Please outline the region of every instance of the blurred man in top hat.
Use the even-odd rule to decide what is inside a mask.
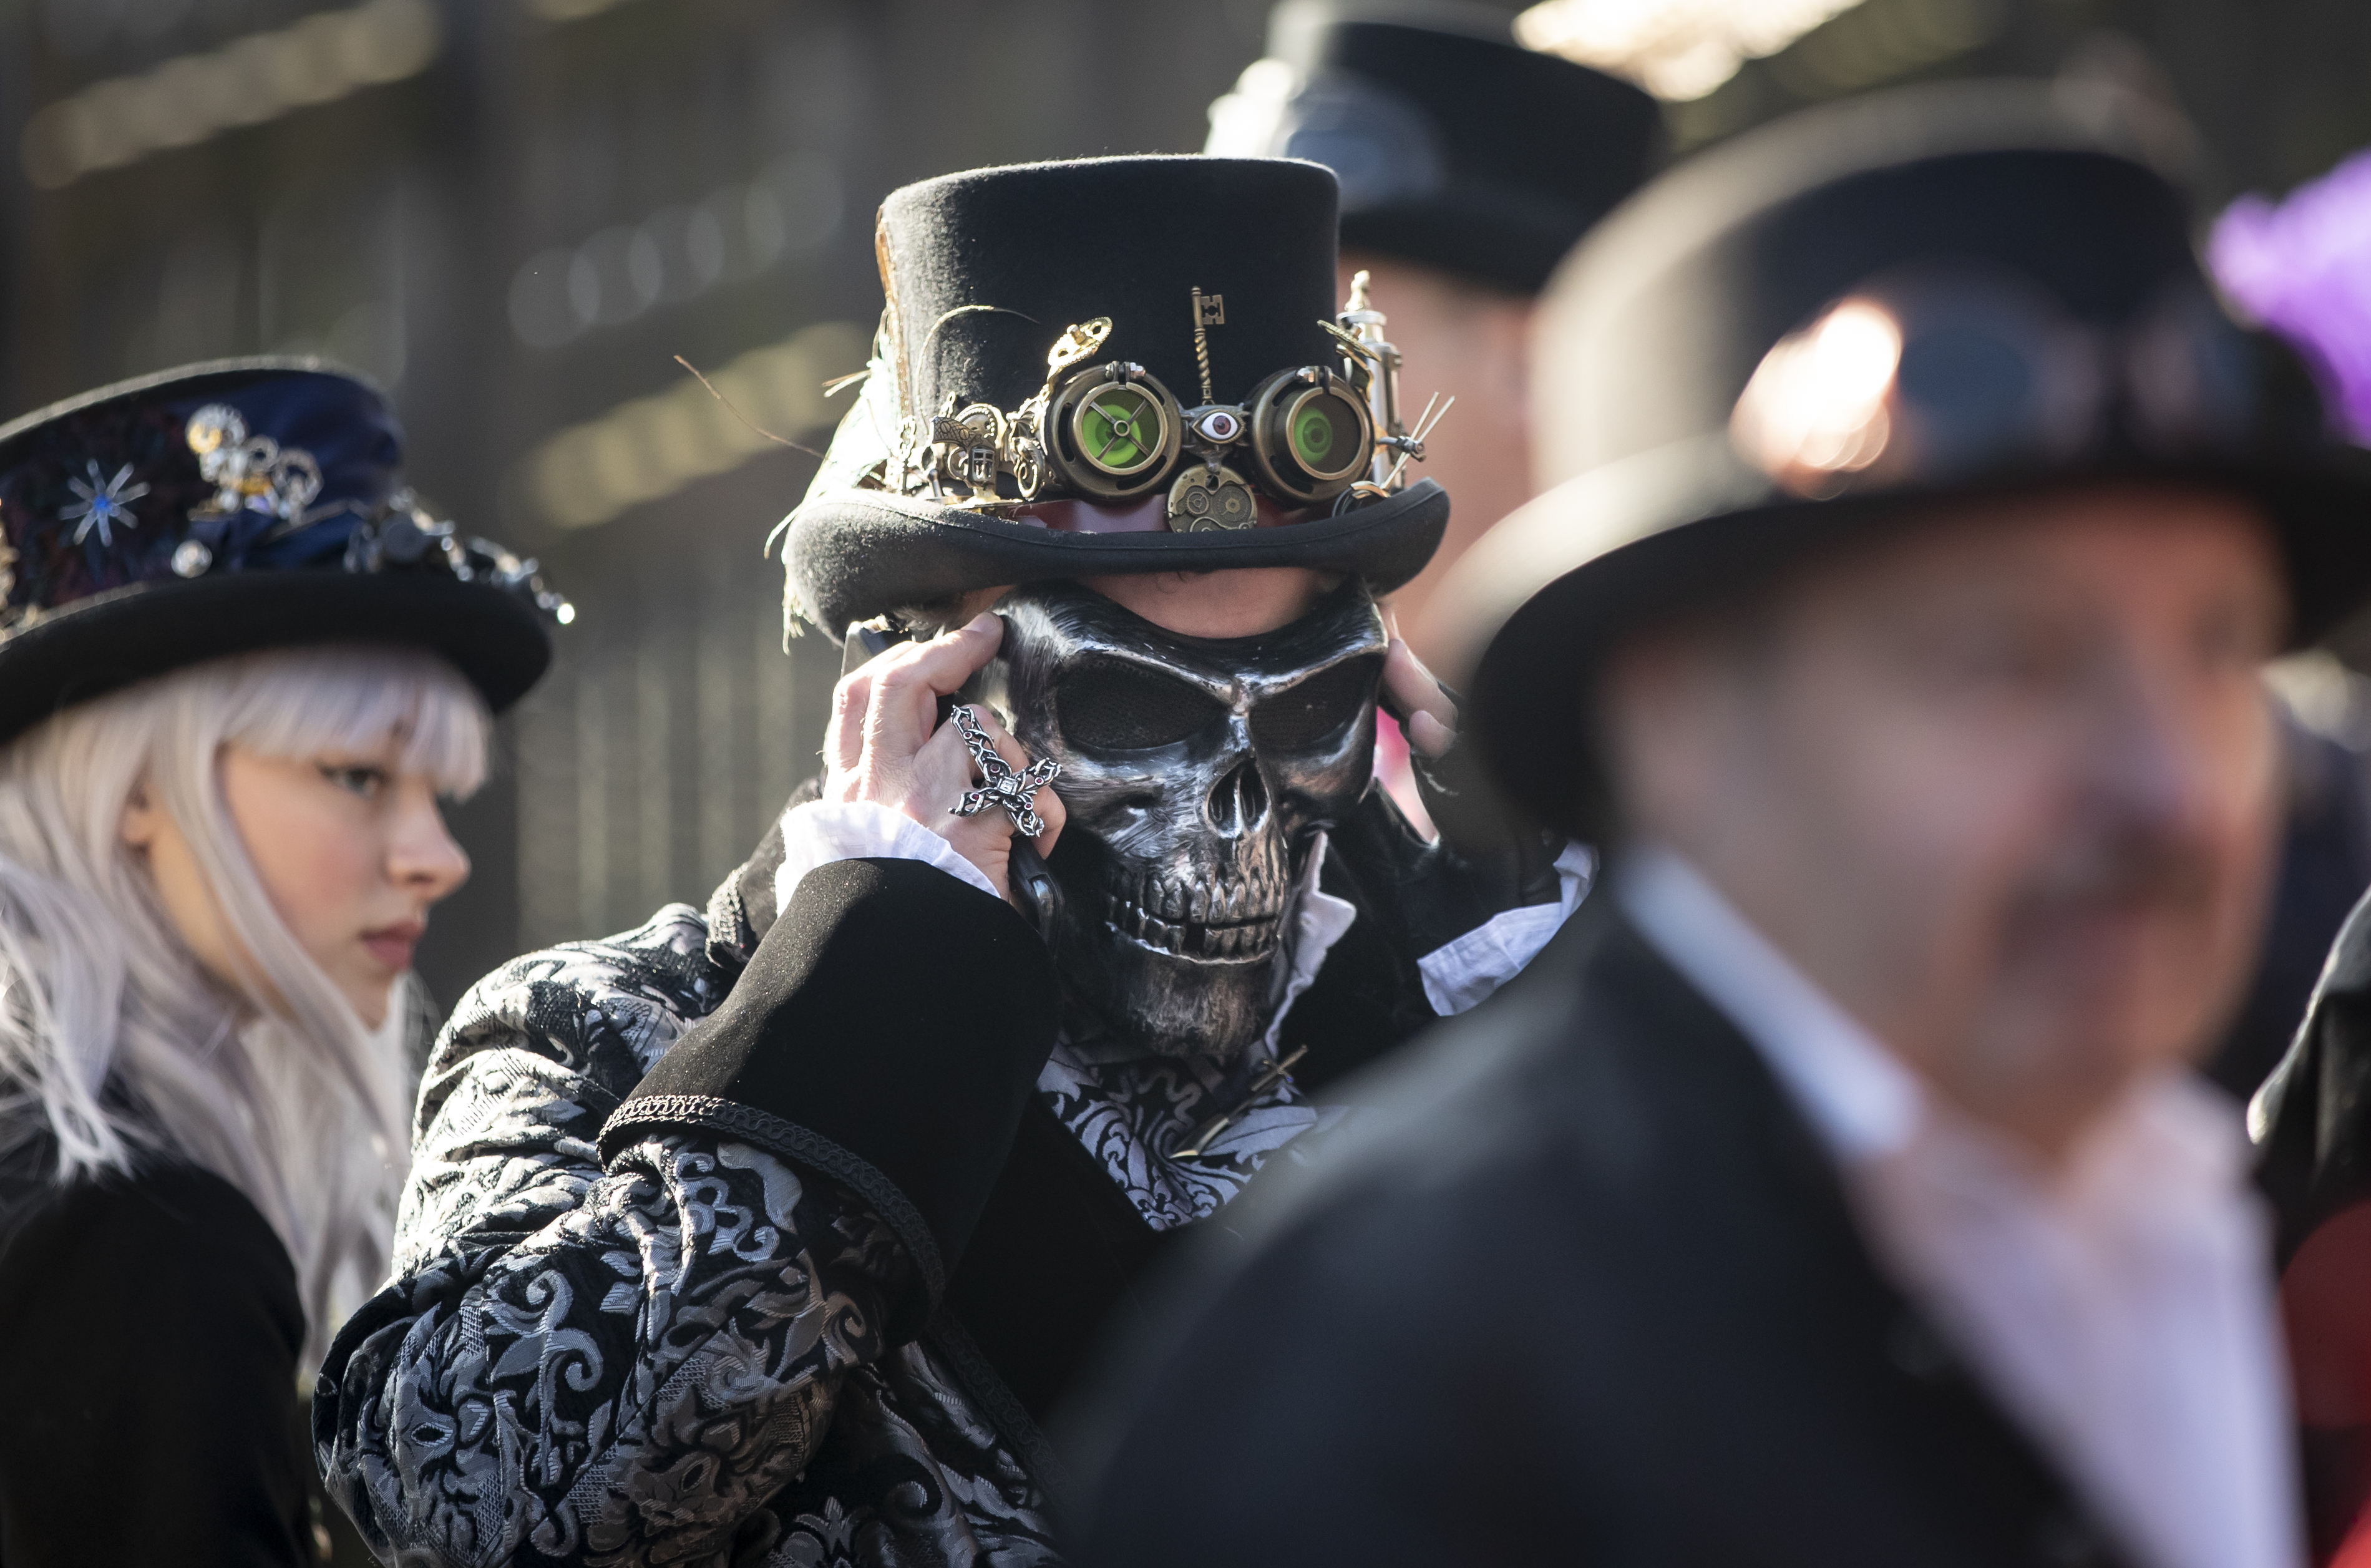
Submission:
[[[2150,1568],[2290,1568],[2301,1551],[2265,1246],[2237,1110],[2190,1070],[2245,980],[2271,864],[2278,750],[2259,666],[2330,628],[2371,590],[2370,479],[2330,442],[2309,381],[2220,313],[2195,264],[2184,201],[2091,110],[2037,86],[1974,84],[1857,101],[1749,134],[1667,176],[1588,241],[1544,307],[1540,426],[1563,482],[1484,541],[1452,584],[1474,627],[1467,721],[1492,768],[1525,807],[1611,847],[1603,886],[1522,977],[1406,1057],[1309,1180],[1270,1195],[1244,1249],[1177,1306],[1105,1426],[1081,1551],[1105,1563],[2130,1563]]]
[[[326,1473],[382,1553],[433,1562],[1046,1562],[1061,1463],[1040,1429],[1108,1320],[1135,1316],[1135,1276],[1170,1237],[1222,1211],[1256,1171],[1337,1118],[1330,1080],[1510,976],[1579,903],[1588,862],[1527,842],[1479,859],[1418,839],[1371,779],[1377,693],[1405,715],[1418,745],[1447,748],[1452,710],[1423,667],[1386,640],[1375,600],[1422,568],[1449,516],[1438,484],[1407,480],[1374,321],[1336,319],[1335,179],[1308,163],[1176,156],[974,170],[893,192],[879,214],[885,314],[872,374],[786,535],[791,608],[850,645],[819,785],[700,912],[670,905],[638,931],[517,960],[465,997],[426,1070],[395,1280],[341,1334],[323,1375],[315,1427]]]
[[[1455,409],[1427,444],[1428,472],[1456,498],[1456,514],[1432,562],[1392,596],[1399,627],[1420,658],[1435,658],[1440,631],[1428,607],[1445,571],[1483,532],[1533,494],[1526,359],[1533,305],[1555,266],[1591,225],[1643,180],[1663,144],[1659,110],[1651,97],[1626,82],[1515,43],[1509,11],[1452,0],[1288,0],[1270,14],[1267,52],[1210,110],[1209,154],[1307,158],[1331,167],[1342,183],[1340,291],[1347,299],[1356,272],[1369,273],[1368,297],[1389,317],[1392,341]]]

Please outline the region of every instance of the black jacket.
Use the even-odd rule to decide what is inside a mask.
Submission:
[[[217,1177],[185,1166],[161,1165],[137,1175],[54,1185],[29,1168],[0,1178],[0,1563],[11,1568],[72,1563],[211,1564],[279,1568],[317,1560],[306,1492],[314,1469],[303,1445],[295,1379],[305,1326],[291,1263],[278,1239],[247,1198]]]
[[[1079,1559],[1113,1568],[1350,1564],[1801,1564],[1808,1568],[2092,1563],[2122,1561],[2049,1465],[1871,1262],[1828,1158],[1747,1042],[1601,900],[1591,900],[1521,978],[1387,1069],[1362,1124],[1344,1131],[1324,1168],[1251,1200],[1266,1206],[1248,1239],[1204,1266],[1072,1451],[1097,1456],[1079,1522]]]

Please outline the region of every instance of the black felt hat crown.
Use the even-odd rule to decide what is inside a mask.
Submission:
[[[1190,157],[1126,157],[978,170],[929,180],[894,191],[882,205],[878,229],[895,373],[909,381],[902,398],[909,409],[932,409],[948,399],[1017,405],[1045,380],[1047,346],[1069,323],[1102,316],[1115,323],[1106,352],[1140,363],[1183,397],[1197,386],[1193,292],[1223,296],[1225,323],[1206,332],[1214,393],[1237,401],[1262,377],[1282,365],[1322,362],[1336,352],[1320,323],[1338,310],[1335,268],[1335,183],[1325,171],[1299,162]]]
[[[1971,83],[1916,88],[1806,113],[1741,137],[1667,174],[1598,228],[1550,285],[1534,349],[1534,430],[1543,494],[1486,536],[1443,586],[1466,647],[1448,663],[1465,679],[1475,732],[1511,795],[1550,821],[1574,825],[1590,765],[1579,713],[1602,655],[1627,632],[1752,582],[1859,530],[1887,526],[1941,499],[2128,478],[2215,486],[2255,498],[2280,532],[2299,641],[2319,638],[2371,594],[2371,455],[2331,436],[2318,394],[2293,355],[2225,315],[2196,259],[2185,195],[2144,156],[2151,139],[2115,100],[2077,101],[2041,84]]]
[[[252,359],[191,366],[102,388],[0,426],[0,742],[64,708],[206,659],[275,647],[341,641],[382,641],[426,648],[449,659],[498,711],[525,693],[550,662],[549,623],[573,615],[527,562],[427,514],[401,482],[401,433],[381,393],[362,377],[308,360]]]
[[[1211,111],[1210,153],[1308,158],[1331,167],[1342,183],[1341,242],[1465,274],[1521,294],[1535,294],[1584,231],[1642,182],[1664,144],[1659,107],[1646,92],[1620,79],[1516,44],[1506,11],[1439,0],[1287,0],[1271,14],[1267,53]]]
[[[1107,320],[1109,333],[1080,363],[1133,366],[1172,391],[1181,404],[1240,403],[1280,370],[1340,363],[1343,350],[1323,324],[1336,317],[1336,181],[1326,169],[1301,161],[1142,156],[1000,167],[950,175],[893,191],[880,209],[876,239],[885,305],[874,359],[858,405],[846,418],[807,498],[785,523],[792,606],[835,637],[851,621],[995,584],[1101,574],[1301,565],[1363,576],[1381,594],[1421,571],[1447,523],[1447,498],[1429,481],[1340,509],[1261,498],[1257,526],[1174,533],[1159,517],[999,504],[958,505],[921,484],[908,457],[928,445],[934,421],[977,403],[1014,410],[1048,383],[1048,352],[1074,326]],[[1210,306],[1197,347],[1197,296]]]

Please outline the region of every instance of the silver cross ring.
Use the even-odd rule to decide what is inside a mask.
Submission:
[[[1017,773],[1002,758],[967,705],[957,704],[952,710],[952,719],[983,778],[980,787],[966,791],[950,814],[968,817],[994,806],[1002,806],[1022,836],[1034,837],[1046,830],[1046,824],[1034,807],[1034,796],[1060,775],[1060,762],[1051,757],[1038,759]]]

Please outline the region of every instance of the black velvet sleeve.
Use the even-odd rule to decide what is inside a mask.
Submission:
[[[931,866],[903,859],[856,859],[826,864],[804,876],[723,1003],[673,1046],[607,1122],[601,1139],[605,1159],[649,1127],[680,1124],[721,1130],[845,1182],[896,1229],[918,1262],[929,1297],[898,1314],[917,1332],[968,1239],[1055,1036],[1058,997],[1051,961],[1040,939],[1011,906]]]
[[[88,1182],[39,1194],[0,1253],[0,1559],[9,1568],[71,1563],[284,1565],[312,1561],[300,1449],[291,1418],[304,1325],[291,1264],[278,1239],[247,1199],[215,1176],[175,1166],[126,1181]]]

